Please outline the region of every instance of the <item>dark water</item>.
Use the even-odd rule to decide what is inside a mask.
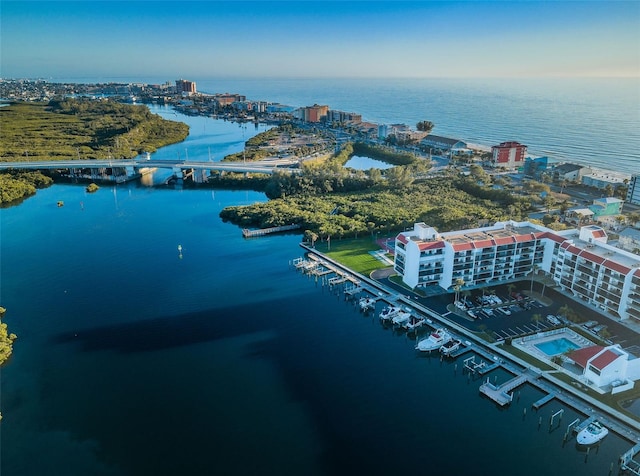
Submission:
[[[566,408],[560,426],[549,431],[549,417],[562,407],[554,401],[535,413],[530,405],[542,396],[535,388],[523,387],[510,409],[500,409],[477,393],[481,380],[468,378],[455,363],[417,356],[410,338],[382,327],[374,317],[362,315],[353,305],[291,269],[289,261],[301,255],[298,235],[285,235],[243,240],[239,229],[217,218],[223,206],[266,200],[263,195],[251,192],[157,189],[130,184],[87,194],[81,185],[55,185],[18,206],[0,210],[0,304],[8,309],[5,321],[18,336],[12,358],[1,374],[0,473],[4,475],[299,475],[408,474],[603,475],[631,445],[612,434],[588,455],[561,441],[567,425],[577,414]],[[190,140],[197,140],[202,124],[196,120]],[[489,376],[500,382],[510,378],[503,372]],[[192,148],[190,141],[174,147]]]

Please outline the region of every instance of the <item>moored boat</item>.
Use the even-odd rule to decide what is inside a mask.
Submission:
[[[366,297],[364,297],[359,300],[359,304],[361,311],[367,311],[374,308],[375,306],[376,300],[372,298]]]
[[[599,421],[596,420],[591,423],[585,428],[579,432],[576,439],[579,445],[592,445],[602,440],[609,432],[607,428],[602,425]]]
[[[426,339],[419,341],[415,348],[420,351],[424,352],[428,352],[439,349],[442,346],[452,340],[452,336],[443,328],[438,328],[432,332]]]
[[[411,316],[411,313],[406,311],[402,310],[395,314],[395,315],[392,319],[392,323],[395,325],[403,325],[410,320]]]
[[[387,306],[380,312],[379,317],[382,321],[390,321],[397,313],[401,311],[401,308],[394,306]]]
[[[459,348],[462,343],[461,340],[457,339],[453,339],[448,342],[442,345],[439,350],[443,355],[448,356]]]

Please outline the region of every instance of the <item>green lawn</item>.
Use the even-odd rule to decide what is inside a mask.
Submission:
[[[381,248],[370,238],[360,238],[354,239],[331,240],[330,250],[326,241],[316,241],[315,248],[336,261],[355,271],[368,277],[373,270],[389,267],[390,265],[377,259],[368,252],[371,251],[377,251]]]

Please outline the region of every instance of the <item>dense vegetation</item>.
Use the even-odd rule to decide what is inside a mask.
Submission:
[[[107,101],[67,99],[48,103],[17,103],[0,109],[0,162],[88,159],[132,158],[144,151],[153,151],[162,146],[184,140],[188,134],[188,125],[178,122],[168,121],[150,112],[146,106],[136,106]],[[52,179],[38,172],[12,172],[0,174],[0,204],[10,203],[34,194],[37,189],[51,185]]]
[[[530,203],[526,200],[516,200],[510,197],[508,203],[499,197],[493,200],[477,196],[461,189],[459,180],[448,177],[431,178],[419,183],[412,183],[401,187],[386,180],[374,181],[368,175],[359,174],[363,185],[368,184],[357,190],[345,190],[345,184],[353,184],[352,179],[342,182],[343,188],[337,192],[324,185],[327,181],[318,177],[312,178],[306,174],[297,177],[284,175],[271,178],[275,182],[301,183],[309,185],[302,190],[290,187],[291,193],[284,193],[279,197],[268,202],[244,206],[227,207],[221,213],[222,218],[244,227],[266,227],[290,224],[299,224],[305,229],[323,239],[330,237],[356,237],[360,234],[377,232],[388,233],[404,229],[421,220],[442,231],[472,227],[478,224],[513,218],[522,219]],[[269,193],[271,184],[266,186]]]
[[[24,171],[22,172],[15,171],[11,172],[0,173],[0,204],[5,204],[10,203],[31,195],[35,194],[37,189],[44,188],[52,184],[53,180],[39,172],[35,171],[30,172]]]
[[[0,366],[10,357],[13,347],[13,343],[17,337],[14,333],[9,334],[8,332],[6,323],[3,323],[2,320],[6,312],[5,308],[0,307]]]
[[[137,106],[108,101],[67,99],[46,103],[17,103],[0,109],[0,161],[28,161],[86,159],[132,158],[145,151],[154,151],[159,147],[184,140],[188,134],[188,126],[183,123],[165,120],[149,111],[146,106]]]
[[[383,146],[368,144],[360,142],[353,143],[353,149],[354,155],[360,155],[383,161],[395,165],[407,165],[416,161],[417,159],[415,155],[408,152],[397,152],[395,149]]]

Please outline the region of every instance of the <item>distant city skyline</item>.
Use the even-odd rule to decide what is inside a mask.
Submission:
[[[281,2],[224,2],[114,1],[110,2],[1,1],[0,78],[153,77],[200,79],[223,77],[600,77],[610,76],[640,77],[640,1],[498,2],[301,1]]]

